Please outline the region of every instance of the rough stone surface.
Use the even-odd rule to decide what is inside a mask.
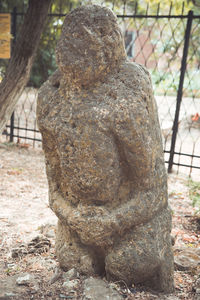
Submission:
[[[76,278],[80,276],[79,275],[76,269],[74,268],[73,268],[68,271],[63,273],[63,276],[62,276],[64,280],[71,280]]]
[[[58,267],[56,267],[54,271],[54,273],[51,278],[50,280],[50,284],[54,284],[63,274],[63,271]]]
[[[67,290],[65,291],[72,292],[74,291],[74,289],[78,288],[79,284],[79,280],[75,279],[71,280],[68,280],[63,283],[63,287]]]
[[[9,276],[4,280],[0,279],[0,299],[8,298],[9,297],[8,294],[12,294],[17,295],[24,287],[25,286],[20,286],[16,284],[16,281],[19,276],[19,274],[18,274],[14,276]]]
[[[181,271],[188,270],[192,271],[198,274],[199,274],[200,270],[200,248],[192,248],[190,249],[186,248],[179,252],[175,253],[174,258],[175,267],[179,270]]]
[[[41,88],[39,92],[37,111],[38,124],[43,138],[43,147],[46,159],[46,168],[49,185],[49,202],[52,209],[59,218],[56,241],[56,252],[61,266],[65,271],[74,267],[78,272],[89,275],[106,273],[108,279],[123,280],[128,284],[139,283],[170,293],[173,289],[173,258],[170,235],[171,227],[171,213],[168,207],[166,175],[164,164],[161,137],[156,105],[153,97],[151,81],[148,71],[141,65],[128,62],[125,52],[122,34],[117,24],[117,19],[109,9],[93,5],[79,7],[65,18],[61,37],[56,50],[58,69]]]
[[[19,277],[16,279],[16,283],[19,285],[29,285],[33,279],[33,278],[34,277],[29,274],[24,274],[24,275]]]
[[[125,298],[118,293],[118,292],[105,282],[103,280],[90,277],[92,278],[89,278],[84,281],[83,290],[83,300],[100,300],[98,299],[105,300],[122,300]]]

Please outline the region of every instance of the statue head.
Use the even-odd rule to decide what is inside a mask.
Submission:
[[[60,39],[57,44],[56,53],[57,63],[60,70],[68,82],[73,82],[78,85],[88,85],[104,77],[109,72],[117,68],[126,57],[123,37],[120,29],[117,23],[117,18],[110,9],[96,5],[90,5],[77,8],[67,15],[64,22]]]

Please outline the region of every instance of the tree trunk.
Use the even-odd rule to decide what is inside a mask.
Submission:
[[[29,0],[29,6],[24,19],[24,22],[21,29],[19,37],[17,40],[4,78],[0,84],[0,134],[1,134],[15,107],[15,106],[29,79],[31,69],[33,62],[34,57],[36,53],[39,43],[40,37],[44,27],[48,12],[51,0]]]

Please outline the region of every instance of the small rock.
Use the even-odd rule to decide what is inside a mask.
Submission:
[[[9,292],[4,294],[6,295],[4,296],[9,297],[15,297],[17,295],[15,293]]]
[[[60,294],[59,297],[62,298],[66,299],[68,297],[66,295],[62,294]]]
[[[196,290],[196,294],[200,294],[200,288],[197,288]]]
[[[78,288],[79,284],[79,280],[75,279],[73,280],[68,280],[63,283],[63,286],[67,292],[74,292],[74,289]]]
[[[73,268],[68,271],[63,273],[63,278],[65,281],[74,279],[78,277],[79,275],[79,274],[75,268]]]
[[[7,266],[9,269],[15,267],[15,264],[13,263],[8,263]]]
[[[23,276],[17,278],[16,281],[17,285],[28,285],[32,282],[30,281],[34,278],[29,274],[27,274]]]
[[[121,300],[125,298],[119,294],[112,286],[100,279],[90,277],[84,281],[84,285],[83,300]]]
[[[52,284],[56,282],[62,275],[62,271],[58,266],[57,268],[56,266],[55,271],[51,279],[50,280],[50,284]]]
[[[196,248],[192,249],[185,249],[179,252],[174,254],[174,260],[175,266],[178,270],[182,271],[187,270],[191,270],[198,269],[200,264],[200,250],[199,248]]]
[[[80,257],[80,265],[82,266],[81,269],[84,274],[90,274],[92,269],[93,269],[93,262],[91,257],[89,256],[91,255],[84,255]]]
[[[37,290],[34,289],[29,292],[32,294],[32,295],[37,293]]]

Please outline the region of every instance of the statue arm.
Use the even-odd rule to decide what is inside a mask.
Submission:
[[[56,146],[55,139],[50,129],[51,124],[48,120],[48,115],[51,111],[49,103],[52,100],[59,87],[61,78],[61,74],[59,70],[56,70],[42,86],[39,90],[37,102],[37,121],[39,129],[42,134],[43,143],[42,143],[45,156],[46,168],[47,178],[49,182],[49,187],[50,191],[49,195],[55,190],[59,188],[59,182],[57,182],[56,178],[60,178],[60,167],[59,158],[56,151]],[[50,206],[52,205],[51,200],[51,196],[49,200]]]
[[[49,109],[49,102],[52,97],[57,90],[60,84],[61,76],[61,74],[59,70],[57,69],[49,78],[41,87],[39,90],[38,94],[37,105],[37,113],[36,111],[37,116],[37,120],[39,128],[40,128],[41,121],[46,114],[48,113]]]

